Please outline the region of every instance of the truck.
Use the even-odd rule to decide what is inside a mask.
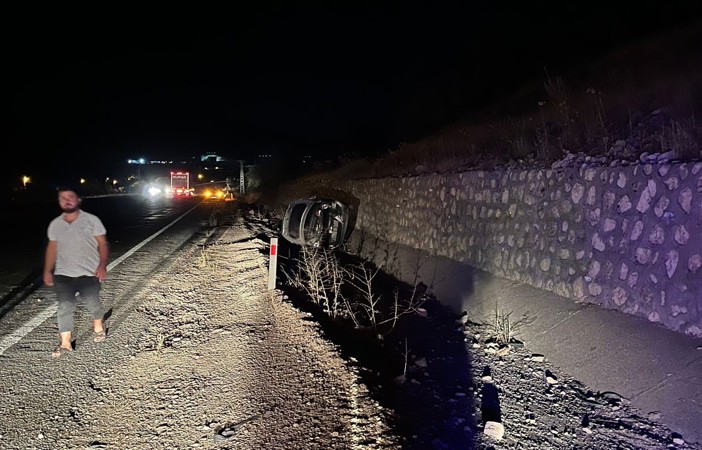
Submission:
[[[194,189],[190,187],[190,176],[189,172],[177,171],[178,172],[172,171],[170,173],[170,188],[169,192],[172,198],[188,198],[194,196]]]

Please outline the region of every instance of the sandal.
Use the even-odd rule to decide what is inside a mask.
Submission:
[[[59,357],[67,353],[70,353],[74,350],[71,348],[67,348],[59,346],[56,346],[52,352],[51,354],[53,358]]]
[[[106,331],[104,328],[102,331],[98,332],[94,332],[94,336],[93,341],[97,343],[100,342],[104,341],[106,338]]]

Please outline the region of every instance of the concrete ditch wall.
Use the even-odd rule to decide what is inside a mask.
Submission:
[[[553,170],[476,171],[397,178],[355,180],[314,186],[287,186],[286,196],[331,195],[352,205],[356,211],[352,222],[355,230],[395,244],[403,245],[469,265],[499,276],[550,291],[579,302],[585,302],[643,317],[675,331],[702,337],[702,162],[661,165],[646,164],[620,167],[589,167]]]

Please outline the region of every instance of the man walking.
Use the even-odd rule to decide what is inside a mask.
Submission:
[[[60,343],[52,352],[52,357],[58,357],[73,350],[71,338],[74,324],[74,315],[78,298],[82,299],[91,316],[94,334],[93,341],[98,343],[106,338],[106,332],[103,322],[102,303],[100,297],[101,282],[105,280],[107,275],[108,245],[105,228],[101,220],[96,216],[80,209],[81,199],[74,189],[62,188],[58,190],[58,202],[63,214],[50,221],[47,232],[48,238],[43,271],[43,281],[45,285],[55,287],[58,303],[57,319],[60,339]]]

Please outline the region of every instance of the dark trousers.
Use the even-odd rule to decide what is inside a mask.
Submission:
[[[99,296],[101,285],[97,277],[92,276],[72,277],[60,275],[54,275],[54,287],[56,291],[58,303],[57,317],[59,333],[73,331],[75,309],[80,298],[90,313],[93,320],[97,320],[102,319],[103,315],[102,310],[102,303]]]

